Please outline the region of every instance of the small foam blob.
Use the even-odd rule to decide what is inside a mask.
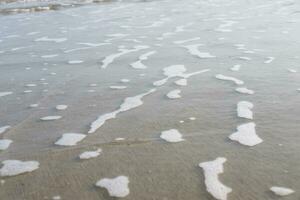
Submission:
[[[286,69],[291,73],[297,73],[297,70],[290,68]]]
[[[4,133],[5,132],[11,128],[11,126],[7,125],[5,126],[0,127],[0,134]]]
[[[239,71],[241,67],[241,65],[237,65],[239,64],[235,65],[229,69],[232,71]]]
[[[2,167],[0,170],[0,176],[13,176],[29,172],[31,172],[39,168],[39,162],[35,161],[29,161],[11,160],[4,160],[6,161],[2,161],[3,166]]]
[[[116,90],[126,89],[128,87],[126,86],[110,86],[111,89],[118,89]]]
[[[6,150],[10,145],[13,141],[8,139],[0,139],[0,150]]]
[[[40,118],[42,121],[50,121],[57,120],[62,118],[62,116],[48,116]]]
[[[219,200],[227,200],[227,197],[228,193],[232,192],[232,189],[223,184],[219,179],[219,174],[223,173],[224,169],[223,170],[223,165],[226,161],[226,158],[220,157],[219,157],[215,159],[216,160],[199,163],[199,167],[203,168],[204,173],[206,189],[213,197]]]
[[[240,80],[233,77],[225,76],[221,74],[217,74],[215,77],[218,79],[222,80],[231,81],[238,85],[240,85],[244,84],[244,82]]]
[[[286,196],[291,194],[295,192],[295,191],[289,188],[274,186],[273,185],[270,189],[273,193],[279,196]]]
[[[68,60],[68,64],[79,64],[85,62],[81,60],[70,60],[69,62]]]
[[[177,99],[182,97],[180,95],[181,91],[177,89],[175,90],[171,90],[173,91],[168,92],[166,96],[170,99]]]
[[[125,197],[130,194],[129,186],[128,188],[129,181],[128,177],[124,176],[118,176],[118,177],[110,179],[109,178],[105,178],[98,181],[96,184],[97,187],[101,187],[107,189],[108,192],[110,196],[115,197]]]
[[[182,134],[176,129],[169,129],[171,130],[162,131],[160,137],[161,138],[168,142],[173,143],[175,143],[180,142],[185,140],[182,138]]]
[[[57,141],[55,143],[56,145],[65,146],[74,146],[79,142],[83,140],[86,136],[85,134],[77,133],[64,133],[61,138]]]
[[[247,87],[238,87],[240,88],[236,88],[235,91],[236,91],[243,94],[247,94],[251,95],[254,94],[254,91],[246,88]]]
[[[253,119],[253,114],[251,110],[254,106],[251,102],[245,101],[240,101],[239,103],[238,101],[237,107],[237,111],[238,117],[249,119]]]
[[[100,148],[95,151],[87,151],[80,154],[79,157],[81,159],[89,159],[97,157],[101,154],[102,150]]]
[[[0,97],[8,96],[9,95],[13,94],[13,92],[0,92]]]
[[[200,52],[198,48],[199,47],[204,45],[201,44],[192,44],[194,45],[190,45],[182,46],[187,49],[190,54],[198,57],[203,59],[206,58],[214,58],[217,56],[212,55],[208,52]]]
[[[248,123],[237,126],[237,132],[234,133],[229,136],[230,139],[238,142],[241,144],[248,146],[254,146],[264,141],[256,134],[256,132],[255,128],[256,124],[252,122],[251,122],[249,123]]]
[[[176,81],[175,80],[175,84],[179,86],[186,86],[187,84],[187,79],[180,79]]]
[[[59,111],[67,109],[69,107],[66,105],[57,105],[56,108],[56,110],[60,110]]]

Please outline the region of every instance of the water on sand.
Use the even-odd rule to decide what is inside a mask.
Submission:
[[[284,195],[286,200],[298,200],[300,196],[300,139],[299,135],[300,93],[299,41],[300,27],[300,2],[288,0],[221,0],[199,1],[192,0],[136,1],[73,1],[35,1],[0,4],[0,142],[0,168],[1,182],[0,199],[11,200],[74,199],[85,200],[121,198],[133,200],[151,200],[155,199],[190,200],[251,200],[255,199],[272,200]]]

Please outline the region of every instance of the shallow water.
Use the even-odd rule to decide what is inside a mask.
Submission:
[[[208,173],[218,175],[218,180],[232,191],[227,194],[228,200],[279,199],[269,188],[275,186],[289,188],[296,191],[283,199],[300,200],[300,139],[299,135],[300,93],[300,62],[300,3],[292,0],[239,0],[182,1],[178,0],[159,1],[134,1],[93,3],[43,12],[0,15],[0,127],[11,126],[0,132],[0,139],[8,139],[13,141],[7,149],[0,152],[0,161],[10,160],[39,161],[39,168],[31,172],[11,177],[0,177],[5,181],[0,188],[0,199],[13,200],[26,199],[41,200],[59,196],[63,199],[112,199],[106,189],[95,186],[96,182],[105,178],[112,179],[119,176],[128,176],[130,193],[124,199],[136,200],[167,199],[211,200],[215,198],[206,189],[204,171],[198,164],[225,158],[223,173]],[[228,139],[238,126],[251,122],[255,123],[256,134],[264,141],[252,147]],[[153,89],[157,90],[134,101],[126,100],[126,109],[107,121],[93,133],[88,134],[91,124],[101,115],[117,111],[127,97],[138,97]],[[55,145],[64,133],[79,133],[88,135],[75,146],[67,147]],[[237,117],[237,104],[241,101],[252,102],[253,120]],[[175,128],[182,136],[182,142],[170,143],[160,138],[161,132]],[[186,69],[184,78],[178,72],[169,77],[163,69],[176,65],[183,65]],[[95,150],[102,149],[100,156],[87,160],[80,160],[79,155],[83,152]],[[240,86],[231,81],[216,79],[218,74],[244,81]],[[165,95],[174,90],[180,90],[181,98],[170,99]],[[241,86],[252,90],[253,94],[244,94],[236,91]],[[140,60],[147,67],[133,68],[131,64]],[[41,121],[46,116],[61,116],[59,120]],[[66,110],[56,110],[57,105],[68,105]],[[145,59],[140,57],[152,51],[156,52]],[[183,78],[187,80],[183,84],[174,83]],[[102,68],[106,57],[112,59]],[[204,73],[189,75],[202,69]],[[163,80],[164,84],[152,85]],[[117,86],[123,89],[115,89],[110,86]],[[240,64],[238,70],[231,69]]]

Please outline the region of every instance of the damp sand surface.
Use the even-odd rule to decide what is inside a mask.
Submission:
[[[2,146],[0,153],[1,188],[0,199],[11,200],[28,199],[32,200],[53,199],[87,199],[91,200],[120,198],[134,200],[172,199],[205,200],[223,199],[234,200],[272,199],[300,200],[300,139],[299,135],[300,97],[300,47],[299,43],[300,27],[300,2],[287,0],[239,0],[226,0],[196,1],[192,0],[138,1],[133,0],[96,2],[58,1],[63,5],[47,11],[48,1],[0,3],[0,138]],[[28,10],[19,7],[36,7]]]

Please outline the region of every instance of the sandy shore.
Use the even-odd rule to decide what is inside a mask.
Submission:
[[[299,200],[300,171],[299,146],[300,80],[299,51],[300,17],[297,13],[300,4],[287,1],[216,1],[185,1],[170,0],[145,2],[118,2],[103,4],[94,4],[68,9],[52,11],[0,16],[0,127],[11,126],[0,134],[1,140],[12,140],[11,144],[0,152],[0,166],[1,182],[0,199],[10,200],[73,199],[83,200],[114,199],[107,189],[95,186],[97,181],[120,176],[129,177],[128,194],[125,185],[119,185],[117,189],[126,191],[123,199],[138,200],[210,200],[215,199],[242,200],[264,199],[268,200],[280,198],[269,189],[274,185],[291,189],[295,192],[283,198],[287,200]],[[15,168],[4,171],[4,160],[36,161],[40,165],[31,172],[13,176],[4,176],[4,173],[13,172]],[[66,133],[80,133],[86,137],[73,146],[60,146],[55,144]],[[102,150],[99,156],[86,160],[78,159],[81,152]],[[222,163],[212,162],[218,167],[209,167],[211,173],[205,174],[203,163],[214,161],[218,158],[223,158],[227,161]],[[237,130],[238,126],[253,122],[256,126],[245,130]],[[217,177],[218,181],[214,182],[212,192],[206,182]],[[247,102],[242,109],[238,114],[237,107],[242,100]],[[40,120],[50,116],[61,116],[51,121]],[[239,132],[237,140],[228,137],[235,132]],[[216,192],[224,186],[229,192]],[[162,136],[162,132],[170,130],[169,134]],[[18,166],[21,171],[25,168]]]

